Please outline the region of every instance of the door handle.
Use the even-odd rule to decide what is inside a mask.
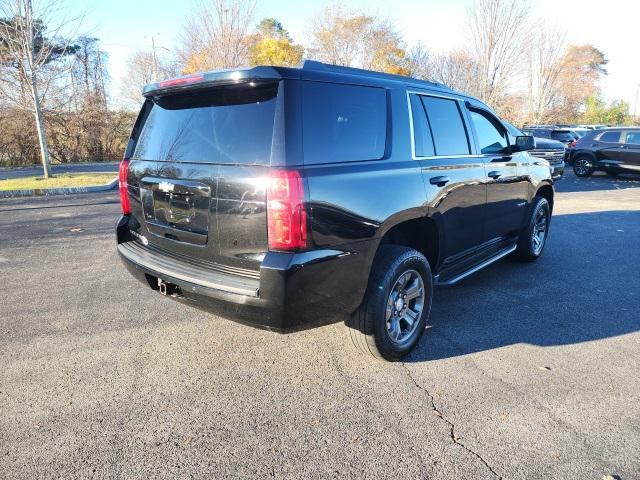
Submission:
[[[491,171],[488,173],[488,177],[490,177],[494,179],[501,177],[501,172],[497,171]]]
[[[444,186],[445,185],[450,181],[449,177],[445,176],[437,176],[435,177],[431,177],[429,181],[431,185],[436,185],[440,187]]]

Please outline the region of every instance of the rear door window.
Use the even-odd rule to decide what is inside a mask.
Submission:
[[[153,104],[143,126],[133,157],[142,160],[234,164],[268,164],[270,160],[278,84],[272,83],[254,86],[242,85],[163,96],[153,100]]]
[[[414,144],[415,157],[426,157],[435,155],[435,151],[431,131],[423,104],[419,96],[415,94],[411,94],[410,97],[412,118],[413,122]]]
[[[619,131],[607,131],[600,135],[599,141],[603,142],[612,143],[619,143],[620,139],[621,132]]]
[[[422,96],[421,98],[425,107],[435,146],[435,154],[439,156],[462,155],[466,155],[470,154],[470,149],[467,134],[460,110],[457,101],[438,97]]]
[[[302,81],[303,109],[302,115],[304,164],[313,164],[374,160],[383,158],[386,146],[387,126],[387,106],[386,93],[383,88],[308,81]]]

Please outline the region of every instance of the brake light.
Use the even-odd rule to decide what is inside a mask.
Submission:
[[[289,251],[302,249],[307,246],[307,217],[304,205],[304,189],[302,179],[298,171],[292,170],[275,170],[270,174],[267,192],[268,243],[271,250],[282,250]]]
[[[200,74],[195,74],[197,75],[192,75],[180,77],[160,82],[159,85],[161,88],[175,86],[186,85],[196,83],[202,81],[204,77]]]
[[[119,193],[122,212],[125,216],[131,213],[130,200],[129,201],[127,178],[129,163],[129,159],[123,159],[119,166]]]

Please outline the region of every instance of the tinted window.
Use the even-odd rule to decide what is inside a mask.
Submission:
[[[568,131],[553,131],[551,134],[551,138],[556,140],[563,141],[572,141],[576,138]]]
[[[618,143],[620,139],[620,131],[607,131],[602,134],[599,139],[600,141],[605,142],[614,143]]]
[[[414,94],[410,94],[414,134],[415,155],[418,157],[433,156],[435,153],[431,132],[423,105],[419,97]]]
[[[303,140],[304,160],[306,164],[369,160],[382,158],[385,150],[387,115],[386,92],[381,88],[335,84],[305,81],[303,85]]]
[[[489,118],[482,114],[475,111],[470,111],[470,115],[478,138],[479,149],[482,154],[498,154],[503,152],[508,147],[508,143],[504,129],[497,130],[498,128]]]
[[[511,124],[508,122],[504,121],[502,122],[507,129],[510,134],[514,137],[521,136],[525,135],[526,134],[522,131],[521,131]]]
[[[252,87],[236,86],[201,92],[166,96],[155,100],[143,127],[133,158],[146,160],[167,161],[254,164],[268,164],[270,159],[277,91],[277,83]]]
[[[550,135],[548,131],[540,130],[527,129],[523,129],[523,132],[528,135],[546,138]]]
[[[630,144],[640,144],[640,131],[631,131],[625,133],[625,143]]]
[[[436,155],[465,155],[470,153],[470,151],[465,128],[457,102],[453,100],[426,96],[422,96],[423,103],[426,109],[428,118],[433,135]]]

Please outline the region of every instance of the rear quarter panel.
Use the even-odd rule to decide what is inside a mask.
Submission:
[[[404,87],[388,88],[389,107],[388,118],[387,153],[383,159],[363,162],[350,162],[337,164],[311,165],[304,167],[304,178],[307,183],[312,247],[318,249],[335,249],[348,252],[352,256],[349,270],[337,272],[340,288],[350,290],[347,297],[355,299],[349,307],[354,310],[359,304],[365,291],[372,263],[380,240],[385,233],[396,224],[409,219],[423,217],[427,214],[425,189],[419,164],[411,158],[409,125],[406,95]]]

